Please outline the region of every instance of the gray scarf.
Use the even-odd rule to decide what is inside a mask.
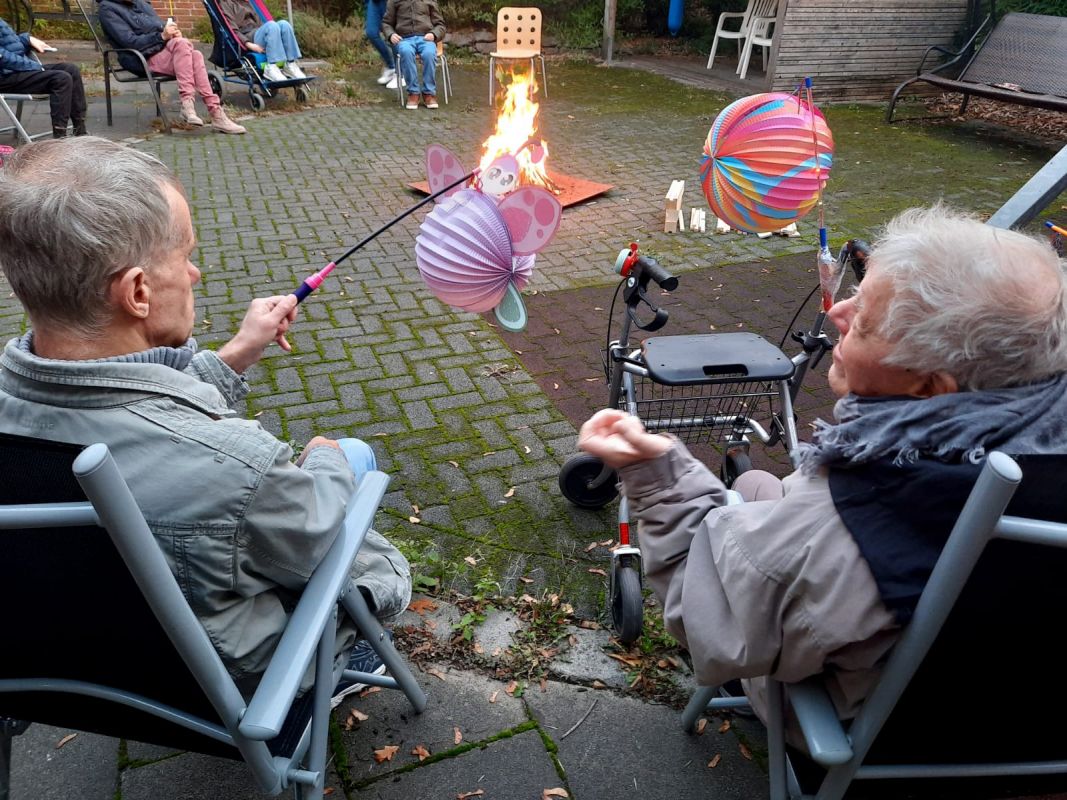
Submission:
[[[833,409],[837,425],[817,420],[812,442],[799,445],[799,469],[810,475],[823,465],[853,466],[891,457],[895,464],[911,463],[923,457],[947,463],[979,463],[990,450],[1001,449],[1011,453],[1046,454],[1067,452],[1067,375],[1061,375],[1032,384],[991,390],[960,392],[919,399],[896,396],[867,398],[849,394],[839,400]]]

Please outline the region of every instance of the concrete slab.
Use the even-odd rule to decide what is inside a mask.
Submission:
[[[721,800],[752,800],[767,796],[766,776],[757,764],[742,757],[739,746],[743,740],[756,752],[766,747],[758,723],[746,724],[734,719],[726,733],[718,733],[721,720],[710,721],[701,737],[683,733],[677,711],[663,706],[652,705],[604,691],[591,690],[552,681],[546,693],[530,692],[524,697],[531,712],[558,746],[558,757],[576,798],[640,797],[649,800],[706,800],[709,796]],[[562,738],[592,706],[592,712],[568,737]],[[721,757],[714,769],[707,766],[717,755]]]
[[[245,763],[191,753],[186,753],[147,765],[126,770],[121,774],[121,800],[217,800],[222,797],[228,800],[262,800],[272,796],[258,791]],[[333,773],[328,770],[326,786],[333,789],[333,797],[343,797],[343,790]],[[113,790],[109,800],[115,796]]]
[[[431,798],[452,799],[465,792],[484,791],[475,800],[512,800],[541,798],[543,789],[559,787],[562,783],[537,731],[529,731],[510,738],[492,743],[483,748],[477,748],[461,755],[377,781],[360,791],[351,791],[348,800],[427,800]]]
[[[577,640],[577,644],[564,652],[552,661],[549,668],[553,675],[574,682],[589,683],[597,679],[609,687],[620,688],[626,687],[627,681],[618,662],[608,657],[604,650],[612,637],[611,633],[605,630],[589,630],[568,625],[566,632]]]
[[[501,610],[494,610],[486,615],[484,622],[475,630],[474,641],[476,645],[480,645],[484,653],[489,654],[497,651],[504,652],[514,643],[513,635],[523,627],[523,623],[513,611]]]
[[[409,752],[419,743],[434,754],[456,748],[455,729],[459,729],[463,743],[478,742],[527,722],[523,702],[504,693],[505,683],[472,673],[451,670],[445,664],[433,668],[444,676],[444,680],[416,671],[416,676],[428,694],[428,706],[420,716],[414,714],[401,693],[386,691],[379,692],[344,703],[338,711],[338,720],[343,722],[349,710],[355,708],[370,717],[342,734],[352,783],[419,761]],[[376,764],[373,758],[373,750],[389,744],[400,745],[400,750],[391,762]],[[489,702],[495,692],[495,702]]]
[[[118,740],[109,737],[57,728],[33,723],[22,735],[13,738],[11,766],[11,797],[17,800],[68,800],[73,797],[82,800],[114,800],[118,778]],[[57,745],[67,736],[77,734],[57,749]]]

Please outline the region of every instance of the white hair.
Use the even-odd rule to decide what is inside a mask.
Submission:
[[[179,234],[172,221],[172,211],[164,186],[183,191],[173,172],[154,156],[94,136],[39,142],[22,148],[0,171],[0,265],[34,325],[62,326],[90,338],[98,336],[113,316],[107,293],[112,276],[128,268],[141,267],[149,271],[159,254],[176,245]]]
[[[939,204],[933,207],[907,210],[893,219],[872,248],[869,267],[890,279],[893,289],[879,332],[894,346],[885,363],[924,372],[944,371],[954,377],[962,390],[976,390],[1031,383],[1067,371],[1067,289],[1063,264],[1047,241],[1017,232],[995,228]]]

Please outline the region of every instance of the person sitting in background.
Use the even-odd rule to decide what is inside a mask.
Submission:
[[[435,74],[437,43],[444,39],[445,25],[436,0],[388,0],[382,23],[382,33],[397,50],[402,77],[407,87],[406,109],[417,110],[421,98],[428,109],[437,109]],[[422,60],[421,82],[415,66],[416,54]]]
[[[782,481],[759,471],[744,472],[733,485],[749,503],[726,506],[726,487],[674,437],[648,434],[638,419],[616,410],[601,410],[582,426],[578,445],[616,469],[639,525],[646,578],[663,604],[666,628],[690,651],[698,681],[712,687],[740,677],[754,710],[766,722],[766,676],[793,683],[821,672],[840,718],[849,720],[872,689],[886,657],[907,622],[986,453],[996,448],[1011,454],[1067,453],[1067,283],[1060,260],[1044,240],[988,226],[941,207],[907,211],[891,221],[869,255],[866,276],[855,295],[834,305],[828,316],[841,333],[827,379],[836,396],[835,424],[818,423],[812,443],[800,446],[798,469]]]
[[[49,94],[53,138],[64,138],[67,134],[68,122],[73,121],[73,132],[75,136],[87,135],[86,122],[87,107],[83,83],[79,67],[75,64],[62,62],[43,65],[29,54],[45,52],[50,47],[47,43],[28,34],[17,34],[4,20],[0,18],[0,91],[18,94]]]
[[[253,299],[235,336],[216,351],[200,350],[191,335],[195,319],[194,289],[201,272],[189,259],[197,244],[188,204],[178,178],[154,156],[96,137],[84,137],[61,142],[44,142],[23,147],[0,171],[0,267],[29,317],[31,329],[9,341],[0,358],[0,432],[84,445],[106,443],[177,577],[182,590],[241,691],[252,692],[267,665],[301,591],[334,542],[358,480],[376,465],[373,450],[359,439],[311,438],[294,464],[292,449],[251,419],[239,419],[232,408],[249,392],[244,376],[272,342],[289,351],[285,336],[297,315],[297,299],[291,295]],[[353,583],[380,619],[396,618],[406,607],[412,590],[406,558],[380,533],[369,530],[351,571]],[[339,616],[338,658],[361,672],[380,673],[385,668],[343,611]],[[337,686],[334,701],[359,687],[356,683]]]
[[[99,20],[108,38],[115,47],[137,50],[145,57],[149,68],[153,73],[173,76],[177,80],[181,104],[181,120],[189,125],[202,126],[204,122],[195,111],[195,96],[199,94],[208,110],[214,130],[228,134],[245,134],[246,129],[228,118],[217,95],[212,91],[208,78],[204,57],[183,34],[172,18],[164,23],[146,0],[99,0]],[[140,74],[143,68],[138,60],[130,53],[119,53],[119,61],[124,69]]]
[[[220,10],[247,49],[253,52],[264,54],[266,59],[263,69],[263,77],[269,81],[283,81],[289,79],[303,79],[307,77],[298,63],[301,54],[291,23],[286,20],[262,22],[250,5],[242,0],[217,0]]]
[[[367,0],[365,8],[365,35],[379,55],[384,65],[381,73],[376,82],[391,90],[396,90],[399,77],[396,72],[393,51],[383,38],[381,30],[381,25],[387,6],[387,0]]]

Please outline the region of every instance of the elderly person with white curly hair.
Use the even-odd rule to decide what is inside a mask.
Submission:
[[[828,316],[840,331],[828,383],[838,396],[833,424],[819,423],[811,443],[800,446],[799,468],[781,482],[758,470],[741,474],[734,486],[749,502],[725,507],[726,487],[674,437],[647,434],[639,420],[615,410],[602,410],[582,426],[579,445],[616,469],[639,524],[647,578],[663,605],[667,629],[689,649],[699,682],[712,687],[740,677],[755,712],[766,720],[766,675],[791,683],[822,672],[840,718],[851,718],[873,687],[884,660],[910,616],[985,454],[996,448],[1011,454],[1067,453],[1067,295],[1063,265],[1046,242],[1015,232],[999,230],[939,206],[907,211],[891,221],[870,254],[867,276],[855,294],[833,306]]]

